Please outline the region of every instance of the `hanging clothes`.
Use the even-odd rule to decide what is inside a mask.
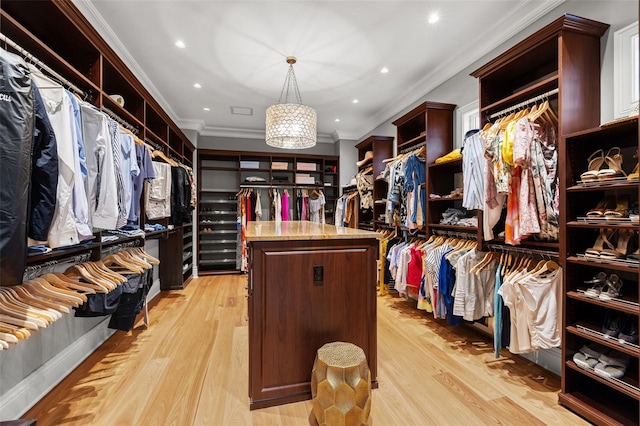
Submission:
[[[56,137],[58,158],[58,182],[56,198],[56,206],[53,221],[50,228],[47,241],[51,248],[74,245],[79,243],[78,232],[72,202],[75,170],[74,159],[74,151],[77,149],[73,142],[71,123],[72,115],[72,105],[63,87],[44,75],[35,67],[31,66],[32,80],[38,88],[44,102],[45,108]]]
[[[118,218],[117,190],[112,146],[109,134],[109,120],[106,115],[89,103],[80,102],[85,150],[87,162],[87,183],[89,202],[89,209],[93,229],[116,229]]]
[[[131,201],[127,223],[127,227],[131,229],[139,229],[140,225],[140,202],[145,182],[148,182],[156,178],[155,171],[148,147],[144,144],[136,144],[135,148],[137,167],[140,172],[136,175],[132,175],[132,184],[131,182],[132,192]]]
[[[171,165],[156,161],[152,161],[156,179],[146,182],[145,187],[145,198],[146,214],[149,219],[159,219],[171,216],[171,200],[172,174]]]
[[[314,190],[312,195],[316,197],[316,198],[309,197],[309,221],[319,223],[325,223],[324,207],[325,203],[325,198],[323,192]]]
[[[3,184],[0,190],[0,200],[2,207],[0,211],[0,281],[5,285],[16,285],[21,283],[27,259],[27,227],[39,234],[45,228],[48,233],[48,226],[32,226],[28,218],[29,198],[37,199],[40,212],[45,213],[43,220],[50,220],[48,212],[55,203],[56,187],[52,185],[53,179],[46,179],[40,183],[43,190],[41,199],[38,192],[29,194],[29,183],[31,179],[31,152],[34,141],[34,86],[29,76],[29,70],[21,58],[0,48],[0,70],[2,78],[0,82],[0,133],[4,141],[0,146],[0,176]],[[36,141],[51,150],[55,147],[55,139],[46,138],[44,133]],[[48,124],[41,119],[37,129],[47,130]],[[55,161],[51,161],[50,165],[57,165],[57,153]],[[37,236],[47,238],[43,233]],[[55,178],[57,187],[57,172]]]

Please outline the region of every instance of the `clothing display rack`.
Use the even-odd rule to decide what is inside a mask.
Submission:
[[[59,83],[86,100],[90,97],[88,94],[69,81],[38,59],[32,54],[2,33],[0,33],[0,41],[6,45],[10,46],[23,56],[29,62],[48,74],[52,77]]]
[[[102,111],[104,112],[117,122],[128,130],[135,134],[139,134],[139,130],[137,126],[132,125],[110,109],[106,107],[102,106]]]
[[[545,100],[554,95],[556,95],[559,93],[559,89],[557,88],[527,100],[511,106],[500,111],[492,114],[488,117],[492,119],[506,114],[542,100]]]
[[[538,249],[525,248],[500,244],[494,244],[488,243],[487,248],[492,251],[522,253],[522,254],[539,256],[544,258],[555,259],[559,258],[559,254],[553,251]]]
[[[44,274],[52,271],[55,267],[69,263],[74,264],[82,263],[91,260],[91,252],[74,256],[61,259],[51,260],[35,265],[28,266],[25,270],[23,281],[28,281]]]

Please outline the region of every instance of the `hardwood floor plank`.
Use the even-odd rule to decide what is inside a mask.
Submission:
[[[147,327],[140,324],[130,333],[117,332],[23,417],[37,418],[39,425],[160,425],[289,426],[308,425],[312,407],[309,401],[250,411],[248,395],[248,327],[245,295],[246,275],[220,275],[196,279],[184,290],[163,292],[150,311],[151,324]],[[587,423],[557,404],[559,378],[526,360],[503,351],[502,358],[494,361],[492,345],[485,337],[466,327],[451,327],[423,312],[417,311],[411,302],[392,296],[378,297],[378,369],[379,389],[373,390],[370,425],[391,426],[478,424],[543,424],[582,425]]]

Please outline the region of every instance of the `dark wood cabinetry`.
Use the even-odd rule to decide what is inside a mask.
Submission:
[[[142,140],[149,141],[166,155],[192,167],[194,146],[102,37],[97,32],[72,2],[59,0],[26,1],[3,0],[0,11],[0,32],[85,93],[88,102],[131,126]],[[190,243],[183,235],[182,225],[172,231],[152,232],[147,237],[160,239],[160,250],[168,260],[160,265],[160,279],[164,288],[176,288],[191,277],[190,268],[184,268],[181,259],[186,246]],[[52,255],[38,257],[40,261],[79,252],[75,249],[61,250]],[[125,99],[124,107],[115,102],[109,95],[119,94]],[[156,221],[167,226],[169,220]],[[140,222],[141,228],[145,222],[143,214]],[[98,242],[93,248],[102,246]]]
[[[562,145],[561,135],[598,126],[600,118],[600,38],[608,28],[606,24],[567,14],[554,21],[475,71],[470,74],[480,80],[480,104],[481,126],[494,120],[520,103],[532,104],[531,100],[536,98],[547,99],[558,118],[558,164],[560,176],[567,163]],[[561,234],[559,241],[549,242],[523,241],[521,244],[554,249],[564,242]],[[494,236],[504,230],[504,218],[494,227]],[[482,226],[478,242],[484,242]],[[561,199],[560,212],[561,217],[564,211]],[[480,226],[482,221],[479,214]]]
[[[252,242],[249,228],[249,392],[251,409],[262,408],[311,398],[311,372],[317,349],[326,343],[336,341],[350,342],[362,348],[369,364],[373,386],[377,386],[376,327],[376,263],[378,244],[374,234],[354,237],[332,236],[331,226],[319,227],[321,235],[314,233],[310,222],[298,222],[300,229],[309,234],[307,238],[287,237],[287,223],[282,223],[282,238],[277,237],[270,241],[259,239]],[[364,232],[345,228],[354,232]],[[341,234],[348,232],[343,228]]]
[[[640,350],[638,346],[606,335],[606,328],[612,329],[610,320],[614,320],[628,332],[639,327],[638,318],[640,314],[638,260],[631,255],[638,248],[640,225],[628,217],[608,219],[586,215],[589,211],[597,208],[600,201],[609,196],[613,202],[608,208],[615,209],[618,205],[632,209],[637,208],[639,192],[638,180],[627,177],[639,163],[635,155],[638,149],[638,119],[629,120],[565,135],[566,171],[563,182],[566,220],[565,299],[565,315],[563,327],[563,378],[560,402],[596,424],[638,424],[640,409],[639,366]],[[603,377],[592,368],[580,368],[573,358],[582,348],[594,344],[598,344],[615,354],[629,357],[625,373],[619,380]],[[581,174],[587,170],[589,156],[600,148],[605,153],[612,148],[619,148],[623,159],[622,168],[627,175],[611,181],[581,182]],[[600,298],[598,294],[591,294],[589,288],[595,285],[586,283],[600,273],[604,273],[609,281],[614,274],[622,280],[620,295],[610,300]],[[584,252],[593,247],[601,234],[607,236],[612,248],[621,254],[619,259],[586,256]],[[631,237],[625,245],[625,236]],[[606,285],[601,291],[607,291]]]
[[[385,203],[383,199],[387,198],[388,184],[384,179],[378,177],[385,169],[386,164],[382,161],[393,157],[393,149],[394,137],[388,137],[371,135],[355,146],[358,151],[358,161],[364,161],[368,151],[372,153],[371,160],[364,162],[358,167],[359,172],[369,167],[372,168],[371,175],[373,187],[373,205],[372,209],[365,212],[359,212],[358,219],[358,227],[362,229],[374,230],[379,228],[385,224],[384,219]]]
[[[449,194],[454,188],[454,173],[461,171],[461,163],[456,161],[457,166],[449,164],[445,165],[435,165],[435,160],[452,151],[453,147],[453,111],[457,105],[435,102],[424,102],[393,122],[397,129],[397,150],[399,154],[424,146],[425,152],[425,189],[426,222],[423,227],[428,235],[433,229],[443,228],[439,223],[444,208],[452,206],[454,200],[450,199],[447,203],[437,202],[432,202],[429,197],[430,193],[443,194]]]

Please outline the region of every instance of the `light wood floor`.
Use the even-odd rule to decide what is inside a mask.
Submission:
[[[37,418],[38,425],[307,425],[311,406],[308,401],[253,411],[248,410],[248,334],[244,276],[230,275],[196,279],[183,291],[164,292],[152,309],[150,326],[139,325],[130,335],[119,332],[111,338],[26,414],[24,418]],[[560,383],[558,377],[519,357],[512,357],[504,350],[502,359],[494,361],[492,348],[483,337],[465,327],[456,328],[444,326],[412,308],[412,304],[396,297],[387,296],[378,298],[378,376],[380,387],[373,391],[370,424],[381,426],[405,425],[556,424],[587,424],[556,403]]]

